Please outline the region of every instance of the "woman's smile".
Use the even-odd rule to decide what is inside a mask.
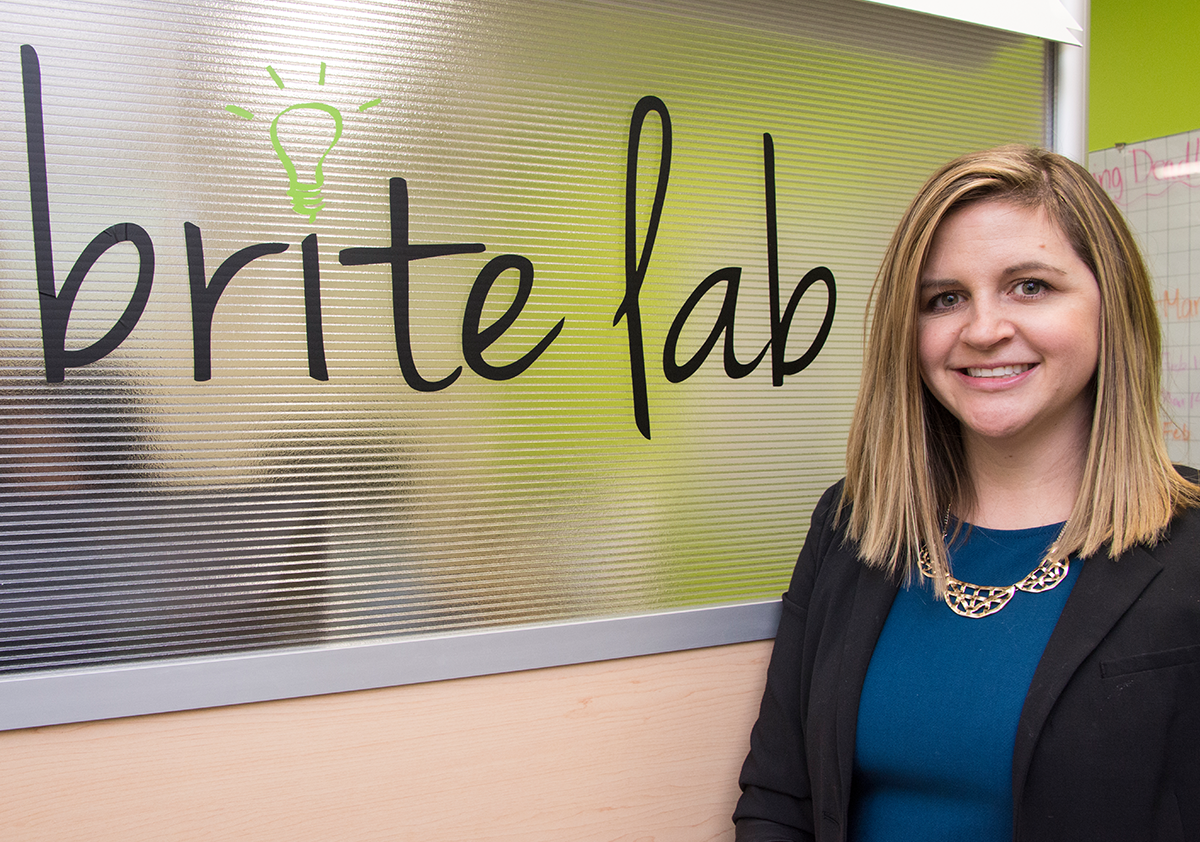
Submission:
[[[965,370],[968,376],[979,378],[992,378],[1011,377],[1029,370],[1033,367],[1032,364],[1022,364],[1018,365],[1006,365],[990,368],[968,368]]]

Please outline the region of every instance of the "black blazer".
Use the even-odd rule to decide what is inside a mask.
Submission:
[[[1155,548],[1136,547],[1114,560],[1102,555],[1086,560],[1036,670],[1020,716],[1012,769],[1014,841],[1200,840],[1200,510],[1190,510],[1173,520],[1168,534]],[[813,514],[812,525],[786,594],[760,711],[740,780],[743,792],[734,815],[738,842],[846,839],[859,696],[873,650],[898,588],[896,583],[861,562],[833,522],[842,483],[826,491]]]

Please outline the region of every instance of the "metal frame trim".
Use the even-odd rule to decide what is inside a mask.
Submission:
[[[419,636],[357,644],[295,648],[236,655],[32,673],[0,678],[0,731],[371,689],[711,647],[774,638],[781,607],[777,600],[690,609],[627,617],[506,628],[459,634]]]

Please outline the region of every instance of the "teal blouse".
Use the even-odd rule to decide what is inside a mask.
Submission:
[[[850,842],[968,840],[972,842],[1010,842],[1012,835],[1012,755],[1019,716],[1032,677],[1082,564],[1073,558],[1067,578],[1054,589],[1036,595],[1018,591],[1003,609],[982,619],[961,617],[933,595],[930,583],[921,577],[899,591],[876,645],[861,694],[858,713],[849,834]],[[980,585],[1007,585],[1018,581],[1036,567],[1062,527],[1057,524],[1021,530],[997,530],[965,526],[949,550],[952,572],[958,579]]]

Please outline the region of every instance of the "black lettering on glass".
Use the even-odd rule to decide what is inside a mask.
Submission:
[[[324,348],[320,291],[319,254],[317,235],[314,233],[307,236],[302,242],[302,253],[307,353],[308,359],[309,375],[313,379],[325,382],[329,379]]]
[[[389,194],[391,245],[383,248],[363,247],[342,249],[338,259],[343,266],[390,264],[391,270],[394,333],[399,365],[406,383],[415,390],[426,392],[439,391],[451,385],[461,375],[461,366],[439,381],[427,381],[416,368],[412,353],[409,293],[409,261],[455,254],[477,253],[485,251],[485,244],[432,244],[414,245],[409,243],[409,205],[407,184],[404,178],[393,177],[389,181]]]
[[[718,338],[724,332],[724,370],[731,379],[740,379],[752,373],[764,357],[771,342],[767,344],[752,362],[742,363],[736,359],[734,343],[734,324],[741,271],[741,267],[725,267],[712,273],[698,285],[676,315],[668,332],[664,346],[663,361],[664,373],[669,382],[677,383],[687,379],[701,366],[715,345]],[[706,293],[723,280],[727,286],[721,310],[709,335],[701,346],[685,364],[680,365],[676,362],[678,340],[688,318]]]
[[[22,45],[21,52],[27,153],[34,249],[44,356],[47,382],[64,382],[66,367],[80,367],[93,363],[115,350],[129,335],[142,315],[151,291],[154,271],[154,253],[151,239],[144,229],[132,222],[109,226],[86,246],[68,274],[61,290],[57,290],[54,272],[40,70],[37,53],[31,45]],[[84,279],[94,264],[108,249],[122,242],[131,242],[137,250],[139,262],[138,275],[129,303],[112,328],[101,338],[85,348],[69,351],[65,349],[66,333],[72,306]]]
[[[565,319],[561,319],[539,342],[535,347],[514,362],[498,366],[488,363],[482,355],[515,321],[527,302],[533,286],[534,268],[530,260],[522,255],[508,254],[493,258],[479,273],[469,295],[464,314],[462,328],[462,343],[464,358],[473,371],[490,380],[501,381],[514,378],[524,372],[554,341],[564,327]],[[516,296],[505,312],[492,324],[480,330],[480,321],[487,296],[500,273],[515,268],[519,273],[518,287]]]
[[[194,359],[194,378],[197,382],[211,380],[211,337],[212,321],[217,303],[231,280],[238,272],[255,259],[266,255],[282,253],[290,247],[285,243],[262,243],[241,249],[223,261],[206,284],[206,277],[201,229],[193,223],[185,222],[184,227],[189,279],[192,319]]]
[[[631,118],[627,156],[625,216],[625,295],[614,315],[613,326],[625,318],[628,335],[635,421],[639,430],[646,439],[651,439],[651,431],[639,297],[648,267],[664,205],[669,179],[672,143],[671,123],[667,107],[657,96],[644,96],[636,105]],[[636,196],[638,155],[642,129],[646,116],[652,111],[659,113],[662,130],[661,153],[654,199],[640,256],[636,246]]]
[[[836,286],[833,274],[827,267],[819,266],[807,272],[790,296],[788,304],[780,316],[780,299],[774,146],[770,133],[764,133],[764,167],[765,171],[768,262],[771,326],[772,374],[773,386],[782,386],[785,376],[799,372],[811,364],[823,347],[831,329],[836,305]],[[825,314],[821,325],[807,350],[796,360],[786,361],[785,348],[792,319],[800,301],[809,288],[819,281],[825,284],[828,295]]]

